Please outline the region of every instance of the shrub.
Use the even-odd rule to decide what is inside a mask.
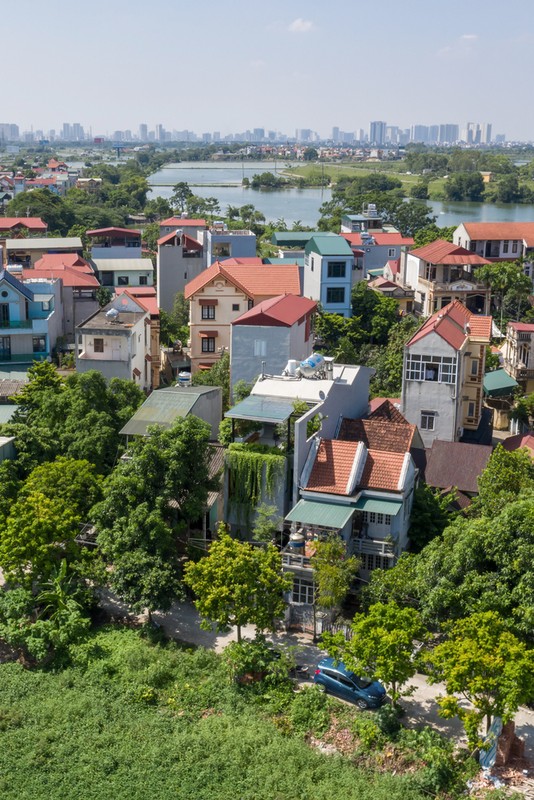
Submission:
[[[330,714],[328,708],[328,700],[325,694],[323,693],[315,686],[305,687],[295,696],[290,710],[289,717],[294,731],[303,734],[312,733],[319,736],[325,733],[330,724]]]

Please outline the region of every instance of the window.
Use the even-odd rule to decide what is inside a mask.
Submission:
[[[148,285],[148,280],[147,276],[143,276],[142,274],[139,279],[139,284],[140,286],[144,286]]]
[[[421,424],[420,426],[422,430],[426,430],[431,431],[435,430],[435,423],[436,411],[421,411]]]
[[[390,526],[392,518],[391,515],[381,513],[377,512],[364,512],[364,520],[370,524]]]
[[[328,262],[327,267],[327,278],[344,278],[346,274],[346,266],[345,262]]]
[[[476,241],[471,241],[470,244],[469,250],[472,252],[476,252]]]
[[[478,360],[472,360],[471,362],[471,366],[470,373],[472,377],[476,377],[478,376],[479,364]]]
[[[215,320],[215,305],[202,305],[201,310],[201,318],[206,319]]]
[[[215,337],[203,337],[202,340],[202,346],[201,348],[202,352],[215,352]]]
[[[455,382],[456,376],[456,358],[452,357],[431,356],[414,354],[409,354],[407,360],[407,379],[418,381],[434,381],[451,384]]]
[[[42,353],[46,352],[46,337],[34,337],[32,341],[33,341],[33,353]]]
[[[509,241],[505,240],[504,242],[503,240],[503,253],[508,253],[509,251]]]
[[[375,569],[389,569],[393,564],[393,559],[378,554],[366,553],[360,554],[361,562],[361,569],[364,571],[369,572]]]
[[[468,405],[467,417],[470,418],[474,418],[475,414],[475,402],[469,402]]]
[[[240,308],[240,305],[238,304],[232,304],[232,311],[235,312],[239,312]]]
[[[314,601],[314,586],[312,581],[297,577],[294,577],[293,583],[292,598],[292,603],[304,603],[312,605]]]
[[[326,302],[329,304],[339,304],[344,303],[345,299],[345,288],[339,287],[328,287],[326,291]]]
[[[93,349],[95,353],[103,353],[104,351],[104,339],[102,338],[95,338],[94,341],[93,345]]]
[[[124,286],[129,285],[129,278],[126,276],[118,276],[117,281],[117,285],[120,286]]]
[[[388,251],[388,256],[389,258],[393,258],[396,257],[396,249],[394,248],[389,248]]]
[[[266,356],[266,340],[254,340],[254,356],[259,356],[261,357]]]
[[[431,264],[427,264],[425,272],[425,279],[428,281],[435,281],[436,279],[436,266]]]
[[[48,301],[43,301],[42,304],[42,310],[45,311],[49,311],[50,309],[50,302]]]
[[[249,299],[248,302],[248,310],[250,310],[252,308],[254,304],[252,299]]]
[[[517,253],[518,251],[518,243],[517,241],[513,241],[512,244],[512,253]]]

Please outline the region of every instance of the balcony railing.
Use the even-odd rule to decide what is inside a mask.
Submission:
[[[446,282],[434,280],[429,280],[420,276],[419,281],[435,290],[447,291],[451,291],[451,287],[456,284],[463,281],[470,283],[476,291],[489,291],[484,283],[477,282],[475,277],[470,273],[463,273],[459,276]]]
[[[14,321],[16,320],[10,321],[0,320],[0,330],[5,329],[13,330],[20,329],[32,329],[32,320],[26,320]]]
[[[46,360],[49,356],[48,352],[25,354],[17,354],[15,353],[7,354],[0,352],[0,363],[6,363],[15,364],[19,363],[24,364],[31,363],[34,361],[41,361]]]

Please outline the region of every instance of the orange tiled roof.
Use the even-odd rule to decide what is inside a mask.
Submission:
[[[464,223],[464,226],[471,240],[524,240],[528,246],[534,246],[534,222],[479,222],[475,223]]]
[[[347,483],[352,469],[357,448],[359,443],[351,441],[321,439],[316,455],[312,470],[306,486],[306,490],[317,491],[338,494],[346,494]]]
[[[460,301],[456,300],[434,313],[421,327],[408,342],[408,347],[434,331],[456,350],[460,349],[469,334],[479,337],[490,339],[492,318],[472,314]],[[469,325],[469,330],[465,327]]]
[[[396,453],[374,450],[369,450],[361,479],[359,483],[360,488],[391,490],[397,490],[404,462],[405,453]]]
[[[492,263],[475,253],[445,240],[436,240],[428,245],[412,250],[410,254],[433,264],[465,264],[482,265]]]
[[[289,294],[300,295],[300,286],[299,269],[297,265],[232,264],[217,261],[189,282],[185,287],[184,295],[187,300],[219,276],[223,277],[250,298],[275,296],[282,294]]]

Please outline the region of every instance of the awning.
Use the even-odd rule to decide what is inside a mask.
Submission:
[[[276,424],[285,423],[294,411],[294,401],[290,400],[270,398],[254,395],[250,395],[225,413],[225,418],[230,418],[255,421]]]
[[[301,499],[285,518],[289,522],[296,522],[307,525],[313,525],[321,527],[327,527],[339,530],[343,528],[353,514],[355,509],[354,506],[343,505],[324,502],[320,502]]]
[[[513,378],[503,369],[497,369],[484,375],[483,383],[484,395],[491,397],[495,397],[508,396],[513,394],[518,385],[517,381]]]
[[[199,299],[199,305],[204,306],[214,306],[218,305],[218,299],[216,298],[203,298]]]
[[[395,517],[402,507],[402,502],[393,500],[381,499],[365,497],[360,497],[356,504],[355,508],[358,510],[368,512],[379,513]]]
[[[379,277],[383,276],[384,271],[384,267],[380,268],[370,269],[367,272],[368,275],[374,277]]]
[[[199,336],[202,338],[213,338],[218,337],[218,331],[216,330],[205,330],[199,332]]]

